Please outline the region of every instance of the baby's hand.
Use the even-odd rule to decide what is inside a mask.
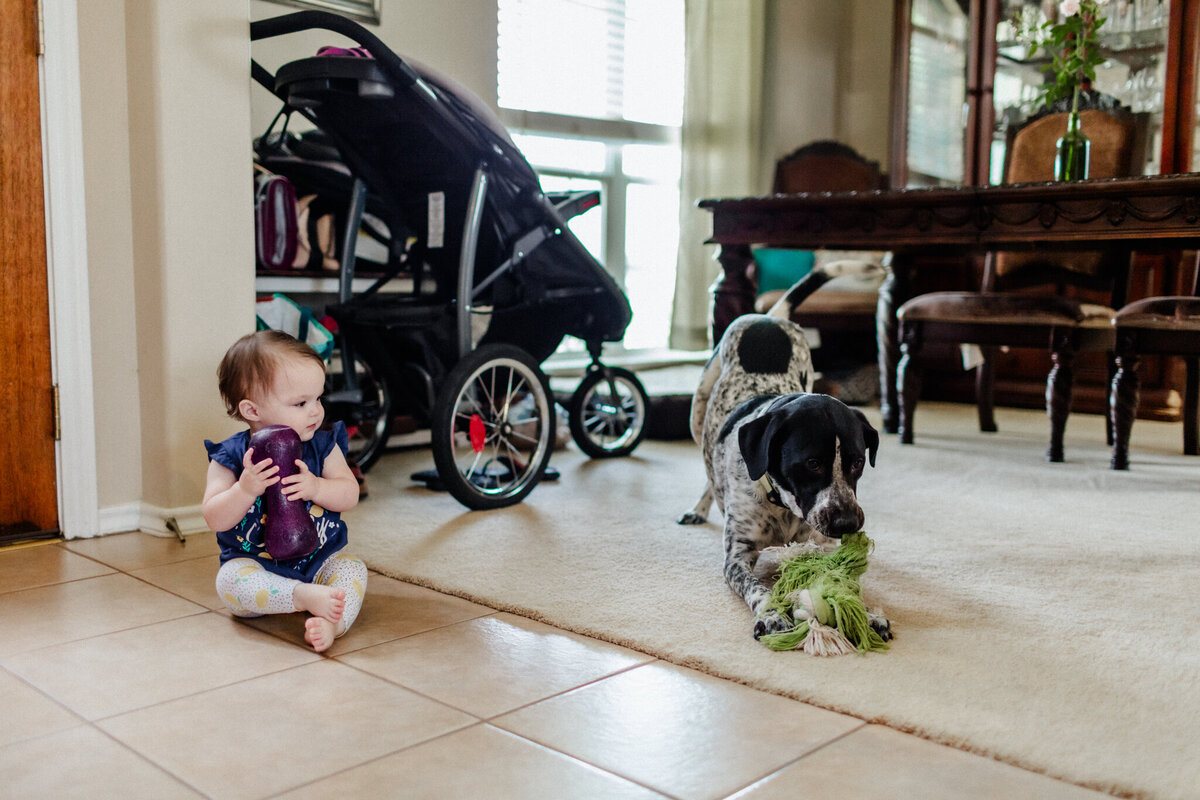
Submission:
[[[279,470],[269,458],[257,463],[253,462],[253,448],[248,448],[243,458],[243,471],[238,480],[238,484],[242,490],[254,497],[260,497],[267,487],[279,481],[277,474]]]
[[[317,492],[319,479],[309,469],[303,460],[297,459],[296,463],[298,470],[295,474],[282,479],[282,491],[287,500],[313,500]]]

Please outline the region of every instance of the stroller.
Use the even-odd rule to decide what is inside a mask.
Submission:
[[[629,455],[644,436],[648,403],[646,392],[633,372],[600,363],[602,343],[620,341],[632,316],[625,294],[567,227],[567,220],[599,204],[598,191],[543,194],[538,178],[492,111],[475,96],[431,70],[400,58],[364,27],[332,13],[307,11],[251,23],[252,41],[317,29],[335,31],[360,44],[359,49],[323,48],[318,55],[285,64],[274,75],[252,60],[252,77],[282,101],[283,133],[274,133],[275,121],[255,146],[257,164],[331,203],[337,242],[338,298],[325,309],[334,322],[337,345],[325,400],[330,419],[345,421],[352,434],[351,457],[365,472],[381,454],[398,416],[429,427],[437,481],[469,509],[490,509],[519,503],[544,476],[556,438],[555,399],[540,365],[568,335],[584,341],[592,363],[566,405],[571,436],[584,453],[599,458]],[[305,116],[317,129],[299,136],[286,132],[291,113]],[[356,293],[356,268],[379,273],[374,282]],[[376,243],[374,262],[355,256],[364,236]]]

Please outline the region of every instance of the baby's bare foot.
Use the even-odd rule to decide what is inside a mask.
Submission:
[[[337,634],[337,625],[322,617],[312,616],[305,621],[305,639],[317,653],[324,652],[333,644]]]
[[[306,611],[314,616],[335,624],[341,620],[345,609],[345,590],[338,588],[330,587],[319,584],[312,584],[300,583],[293,590],[293,603],[298,611]]]

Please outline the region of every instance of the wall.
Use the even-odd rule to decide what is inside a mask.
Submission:
[[[833,139],[845,143],[887,168],[889,152],[892,14],[891,0],[854,0],[844,3],[822,3],[773,0],[768,5],[764,107],[762,191],[768,191],[776,159],[804,144],[819,139]]]
[[[88,32],[80,36],[79,57],[82,68],[82,109],[85,197],[87,204],[87,252],[91,301],[92,349],[96,419],[96,448],[100,465],[97,476],[100,505],[114,515],[121,508],[136,516],[141,496],[142,473],[136,315],[134,305],[133,239],[131,167],[124,0],[92,0],[78,4],[78,30]],[[113,519],[116,526],[128,523]]]
[[[891,104],[893,16],[893,3],[889,0],[857,0],[849,5],[850,15],[846,29],[847,35],[839,62],[838,138],[851,144],[868,158],[879,161],[886,171],[889,166],[891,123]]]
[[[231,339],[253,329],[252,214],[246,132],[249,128],[246,69],[246,0],[207,0],[203,3],[126,0],[126,33],[134,253],[133,270],[140,396],[143,517],[152,518],[200,502],[205,470],[201,440],[228,428],[214,390],[214,367]]]

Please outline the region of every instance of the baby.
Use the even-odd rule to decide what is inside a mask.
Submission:
[[[348,440],[344,423],[336,422],[332,431],[319,429],[323,420],[324,362],[309,346],[279,331],[268,330],[243,336],[229,348],[218,368],[219,388],[229,415],[247,423],[249,428],[217,444],[204,441],[210,460],[202,509],[204,520],[218,535],[221,565],[216,580],[217,594],[236,617],[253,617],[276,613],[309,612],[304,637],[316,652],[323,652],[352,625],[362,606],[368,573],[362,560],[342,553],[347,543],[347,529],[339,514],[357,505],[360,488],[346,460]],[[278,482],[287,500],[306,502],[318,533],[318,547],[313,553],[287,561],[277,561],[265,550],[263,491]],[[251,433],[269,425],[288,425],[298,434],[304,450],[295,475],[279,479],[279,466],[266,459],[255,463],[248,444]]]

